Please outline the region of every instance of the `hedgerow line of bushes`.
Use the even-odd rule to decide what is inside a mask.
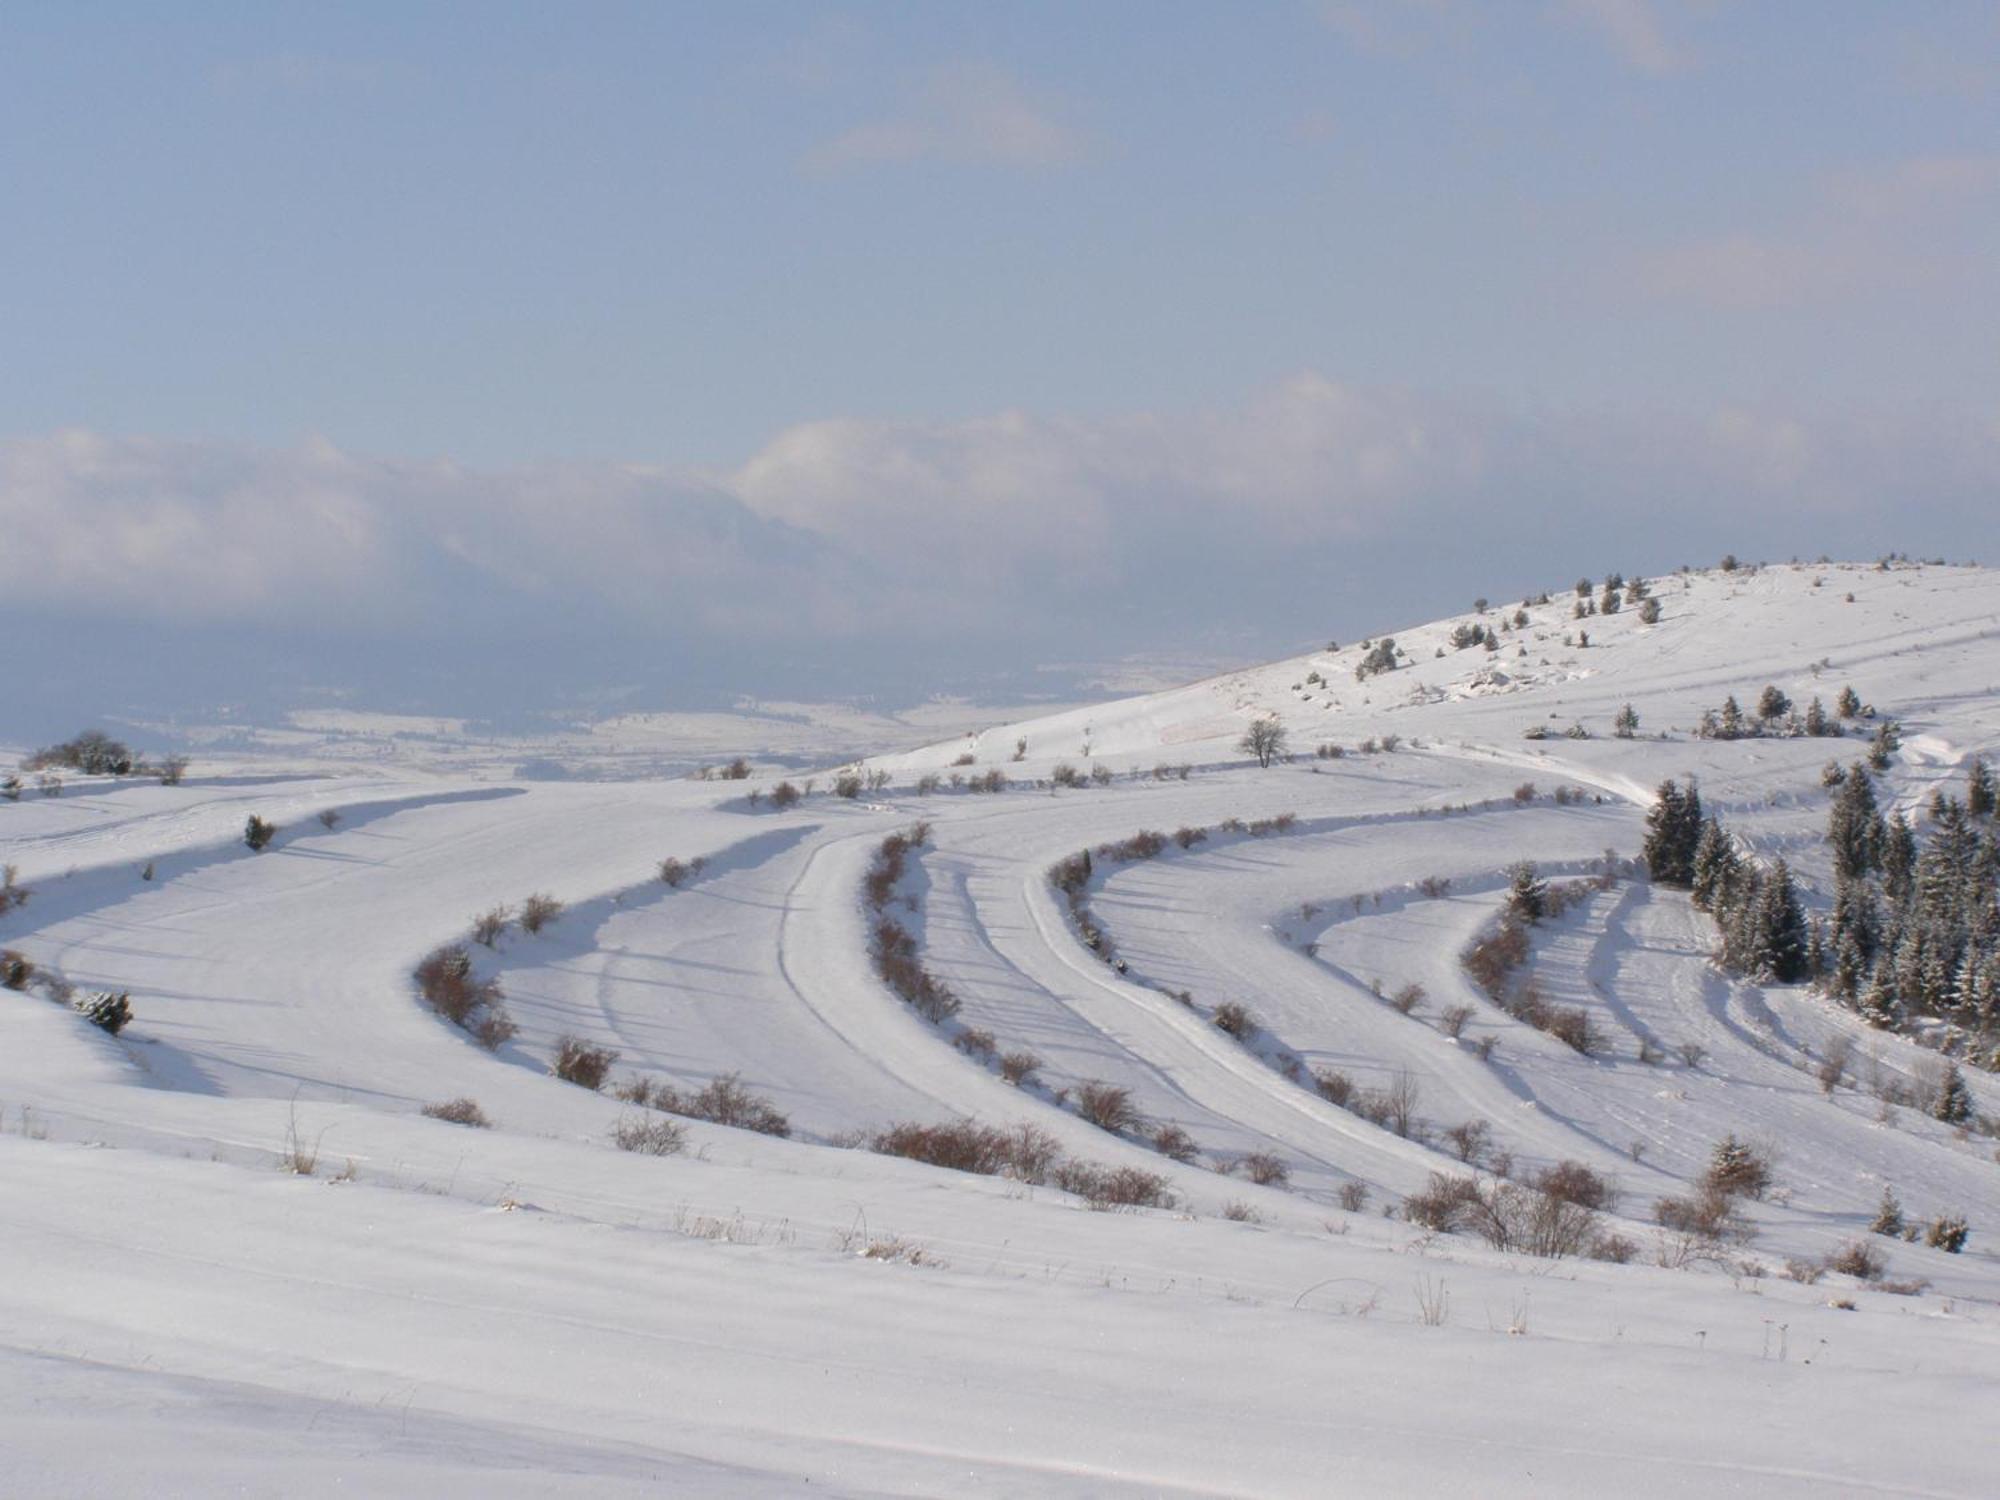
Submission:
[[[118,1035],[133,1019],[129,991],[81,991],[72,983],[55,972],[41,969],[23,953],[8,947],[0,950],[0,988],[19,993],[38,991],[50,1002],[67,1007],[87,1022],[113,1036]]]

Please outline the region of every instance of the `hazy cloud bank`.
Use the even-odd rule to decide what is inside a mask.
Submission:
[[[642,699],[727,691],[920,692],[963,686],[958,675],[1149,649],[1277,650],[1317,635],[1379,629],[1587,570],[1661,570],[1733,549],[1746,555],[1978,550],[2000,475],[2000,419],[1719,410],[1673,414],[1513,408],[1495,401],[1356,388],[1306,373],[1229,410],[1076,419],[1011,412],[956,424],[831,420],[789,428],[729,474],[573,463],[504,471],[353,455],[321,440],[283,449],[67,432],[0,443],[0,619],[34,645],[16,661],[77,691],[132,692],[121,669],[151,652],[165,658],[131,674],[158,697],[219,691],[201,672],[267,641],[285,645],[259,672],[473,712],[496,693],[512,706],[612,687]]]

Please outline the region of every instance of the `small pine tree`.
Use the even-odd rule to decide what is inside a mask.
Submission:
[[[1662,610],[1659,600],[1655,597],[1647,597],[1640,606],[1638,614],[1639,620],[1646,625],[1655,625],[1660,621]]]
[[[1878,728],[1869,750],[1868,759],[1870,766],[1878,772],[1887,771],[1891,756],[1900,749],[1900,738],[1897,725],[1892,721],[1885,720]]]
[[[1508,900],[1508,913],[1517,920],[1531,925],[1540,919],[1547,909],[1548,893],[1546,883],[1539,878],[1534,862],[1522,861],[1512,867]]]
[[[1635,737],[1640,722],[1638,714],[1631,704],[1627,703],[1621,707],[1614,720],[1614,732],[1616,737],[1629,740]]]
[[[1845,685],[1836,701],[1836,711],[1842,719],[1852,719],[1859,715],[1862,707],[1861,702],[1851,685]]]
[[[277,830],[275,825],[257,815],[253,814],[247,818],[242,841],[254,852],[260,852],[269,845]]]
[[[1758,716],[1765,720],[1776,720],[1784,718],[1791,710],[1791,700],[1776,685],[1766,685],[1760,696],[1758,706]]]
[[[1958,1064],[1947,1063],[1944,1074],[1939,1083],[1930,1111],[1933,1117],[1946,1124],[1963,1124],[1970,1121],[1974,1112],[1973,1101]]]
[[[1805,734],[1809,737],[1826,737],[1830,731],[1829,721],[1822,701],[1816,695],[1806,709],[1803,724]]]

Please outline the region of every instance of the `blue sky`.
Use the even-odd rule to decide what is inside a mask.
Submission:
[[[1443,521],[1465,545],[1427,566],[1436,609],[1596,567],[1651,572],[1717,552],[1976,551],[2000,465],[2000,5],[1646,0],[1398,0],[1250,5],[11,4],[0,21],[0,516],[16,539],[0,583],[40,618],[76,605],[193,628],[283,628],[348,642],[357,589],[399,626],[446,632],[439,590],[470,587],[552,609],[603,605],[635,648],[660,632],[666,576],[693,655],[733,640],[884,643],[917,628],[964,644],[1013,630],[1023,660],[1083,637],[1085,657],[1139,649],[1278,649],[1302,635],[1380,627],[1419,599],[1380,580]],[[744,552],[634,567],[634,552],[676,551],[687,506],[728,511]],[[775,548],[795,560],[781,580],[753,566]]]

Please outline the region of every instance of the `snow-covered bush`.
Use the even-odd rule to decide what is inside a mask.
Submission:
[[[122,992],[96,992],[79,997],[72,1002],[74,1008],[86,1021],[115,1036],[132,1020],[129,994]]]

